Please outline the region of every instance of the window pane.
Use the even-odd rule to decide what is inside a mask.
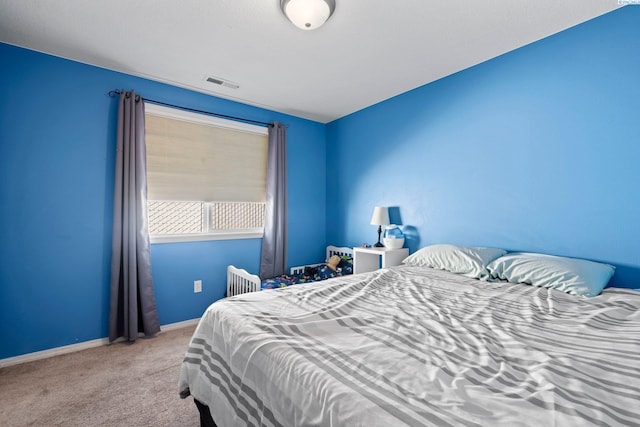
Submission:
[[[178,234],[203,233],[204,204],[200,202],[164,201],[148,200],[149,230],[149,234]]]
[[[222,230],[262,229],[264,226],[264,219],[265,203],[235,202],[212,202],[210,205],[210,227],[211,231]]]

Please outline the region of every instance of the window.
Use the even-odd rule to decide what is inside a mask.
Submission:
[[[155,105],[147,103],[145,110],[149,228],[152,243],[175,241],[206,240],[262,237],[264,226],[268,132],[266,128]]]

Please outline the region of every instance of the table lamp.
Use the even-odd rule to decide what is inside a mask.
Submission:
[[[390,224],[388,208],[386,207],[375,207],[372,218],[370,223],[373,225],[378,225],[378,240],[374,247],[385,247],[380,241],[382,230],[382,225],[388,225]]]

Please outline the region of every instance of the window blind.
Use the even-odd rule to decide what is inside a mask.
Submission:
[[[146,112],[146,125],[148,200],[196,201],[265,202],[267,151],[268,140],[266,129],[260,129],[260,133],[210,124],[183,118],[173,117]]]

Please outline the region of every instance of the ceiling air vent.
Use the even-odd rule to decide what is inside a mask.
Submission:
[[[205,79],[207,82],[221,86],[233,89],[238,89],[239,85],[233,82],[217,77],[210,76],[206,76]]]

